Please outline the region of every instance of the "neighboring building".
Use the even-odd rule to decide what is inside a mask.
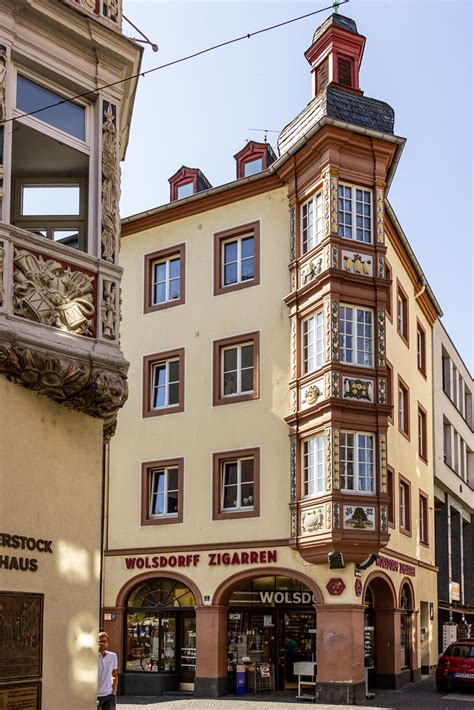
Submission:
[[[0,0],[0,101],[1,139],[0,178],[0,462],[1,490],[0,515],[0,706],[8,707],[88,709],[95,706],[97,687],[97,637],[100,603],[104,444],[113,433],[117,412],[126,399],[128,364],[119,348],[119,292],[122,270],[117,263],[119,240],[119,162],[126,149],[136,81],[120,81],[139,72],[141,49],[121,34],[121,3],[114,1]]]
[[[461,638],[469,634],[474,635],[474,523],[474,435],[473,428],[474,416],[473,403],[474,381],[441,323],[437,321],[434,330],[433,356],[434,428],[436,560],[438,566],[439,640],[440,652],[445,649],[446,633],[443,641],[443,624],[454,622],[457,626],[454,633]]]
[[[306,56],[311,66],[314,99],[280,134],[278,160],[264,144],[251,143],[236,155],[238,179],[224,187],[193,189],[193,195],[124,220],[121,259],[124,269],[123,348],[130,363],[130,393],[111,449],[109,511],[105,569],[104,624],[119,652],[122,691],[134,694],[153,694],[179,687],[194,687],[197,696],[226,694],[238,663],[248,659],[263,669],[259,682],[280,689],[295,688],[294,661],[317,661],[317,697],[339,704],[357,702],[365,697],[365,670],[373,687],[399,687],[436,663],[436,571],[434,553],[431,331],[440,310],[386,197],[405,140],[393,134],[394,114],[387,104],[363,96],[357,81],[365,40],[352,20],[334,13],[316,31]],[[172,200],[175,183],[196,183],[200,171],[183,168],[170,180]],[[417,353],[417,332],[423,333],[421,354]]]

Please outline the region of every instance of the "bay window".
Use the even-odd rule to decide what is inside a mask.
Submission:
[[[340,445],[341,477],[341,489],[347,491],[365,493],[375,493],[375,450],[374,435],[365,433],[353,432],[341,432]]]
[[[302,324],[302,364],[303,374],[311,372],[323,365],[324,342],[323,319],[323,312],[321,311],[305,319]]]
[[[323,205],[322,192],[318,192],[316,195],[302,205],[301,210],[301,250],[304,255],[321,241],[323,230]]]
[[[353,306],[341,305],[339,311],[340,321],[339,326],[340,336],[339,340],[340,350],[340,359],[342,363],[371,367],[373,366],[373,341],[374,337],[373,328],[373,314],[372,310]]]
[[[340,237],[366,243],[372,243],[372,191],[359,187],[339,184],[338,189],[338,233]]]
[[[309,497],[325,492],[325,470],[324,447],[324,435],[320,434],[303,441],[303,497]]]

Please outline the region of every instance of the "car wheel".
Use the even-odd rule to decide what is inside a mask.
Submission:
[[[445,681],[440,680],[436,680],[436,686],[438,691],[443,692],[448,691],[450,688],[450,684]]]

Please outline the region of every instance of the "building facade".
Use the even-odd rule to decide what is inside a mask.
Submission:
[[[0,2],[0,119],[1,123],[0,198],[0,474],[2,492],[0,506],[0,703],[1,707],[89,708],[95,705],[97,689],[97,636],[100,606],[104,447],[113,433],[117,412],[126,398],[127,363],[119,347],[119,290],[122,271],[118,264],[119,212],[119,162],[125,151],[137,80],[119,83],[139,71],[141,50],[121,32],[121,2],[12,0]]]
[[[435,493],[436,562],[438,566],[439,636],[440,653],[444,650],[452,635],[459,638],[474,634],[474,582],[472,565],[473,557],[474,473],[473,394],[474,390],[473,379],[440,321],[435,324],[433,354],[434,386]]]
[[[122,692],[151,695],[178,688],[193,688],[197,695],[222,695],[234,686],[236,666],[247,663],[249,679],[280,691],[295,688],[294,662],[317,663],[316,697],[340,704],[357,702],[365,698],[366,676],[371,687],[399,687],[436,663],[436,573],[434,548],[431,330],[440,310],[386,196],[405,141],[394,134],[394,112],[387,104],[364,96],[357,80],[365,42],[351,19],[334,14],[318,28],[305,55],[310,65],[313,99],[279,135],[279,158],[263,144],[252,143],[235,155],[237,181],[212,189],[199,170],[183,167],[171,178],[171,203],[123,220],[121,261],[124,268],[123,348],[130,363],[130,397],[121,415],[110,458],[109,514],[105,558],[104,624],[119,652]]]

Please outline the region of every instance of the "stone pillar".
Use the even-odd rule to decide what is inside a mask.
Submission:
[[[228,646],[227,637],[228,607],[223,605],[216,605],[212,606],[196,606],[196,662],[195,695],[199,697],[217,697],[227,694],[228,690],[227,683],[227,650]]]
[[[400,673],[400,613],[394,609],[388,608],[375,608],[375,644],[376,654],[375,659],[376,687],[381,688],[393,688],[397,687],[397,678]]]
[[[364,644],[364,605],[348,604],[316,604],[317,618],[317,679],[316,694],[318,702],[325,702],[339,705],[359,703],[365,699]]]

